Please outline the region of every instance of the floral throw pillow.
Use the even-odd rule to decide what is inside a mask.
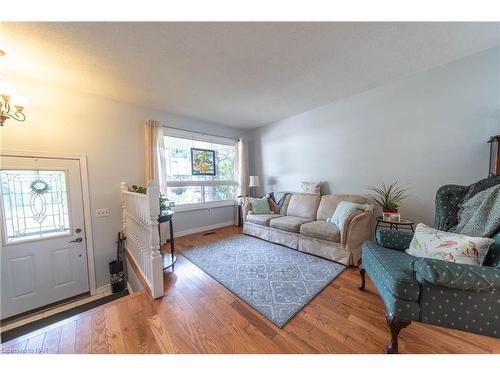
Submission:
[[[413,256],[425,258],[430,258],[453,262],[462,264],[477,265],[482,265],[489,248],[495,240],[489,238],[471,237],[454,233],[442,231],[429,227],[421,223],[416,226],[414,235],[409,247],[405,252]]]

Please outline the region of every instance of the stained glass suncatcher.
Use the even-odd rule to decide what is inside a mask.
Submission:
[[[0,174],[4,228],[4,234],[8,243],[20,240],[38,239],[58,235],[70,233],[68,201],[65,171],[27,170],[1,170]]]
[[[215,157],[215,151],[213,150],[195,148],[191,148],[191,153],[192,175],[209,175],[216,176]]]

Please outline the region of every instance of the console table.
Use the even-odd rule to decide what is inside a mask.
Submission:
[[[173,221],[173,219],[175,212],[170,210],[160,212],[158,219],[158,227],[160,242],[161,244],[161,224],[164,223],[169,222],[169,226],[170,238],[166,243],[170,242],[170,253],[162,253],[163,265],[164,270],[170,267],[174,268],[174,265],[176,261],[176,257],[174,253],[175,249],[174,244]]]

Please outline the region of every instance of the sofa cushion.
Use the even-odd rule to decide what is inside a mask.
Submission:
[[[342,201],[346,201],[355,203],[362,204],[367,200],[361,196],[355,195],[322,195],[317,212],[316,219],[319,220],[326,220],[332,217],[335,211],[338,204]]]
[[[414,274],[413,262],[418,259],[402,251],[384,248],[371,241],[365,241],[362,247],[362,261],[371,279],[376,278],[383,281],[386,288],[397,298],[409,301],[418,301],[420,290],[418,281],[415,279]]]
[[[309,219],[309,221],[313,220],[316,216],[316,214],[320,200],[320,196],[308,194],[292,194],[287,208],[286,215],[287,215]]]
[[[283,215],[275,214],[248,214],[246,218],[246,220],[252,223],[264,226],[269,226],[269,224],[270,220],[281,217]]]
[[[300,228],[300,233],[303,235],[315,238],[338,243],[340,242],[340,230],[336,225],[329,222],[323,221],[315,221],[303,224]]]
[[[269,224],[270,227],[286,231],[298,233],[301,226],[303,224],[311,221],[312,220],[294,216],[282,216],[284,217],[275,218],[270,221]]]

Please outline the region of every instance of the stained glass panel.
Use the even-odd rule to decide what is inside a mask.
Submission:
[[[65,171],[23,170],[1,170],[0,175],[4,224],[7,243],[20,240],[38,239],[58,235],[70,233],[68,202]]]

